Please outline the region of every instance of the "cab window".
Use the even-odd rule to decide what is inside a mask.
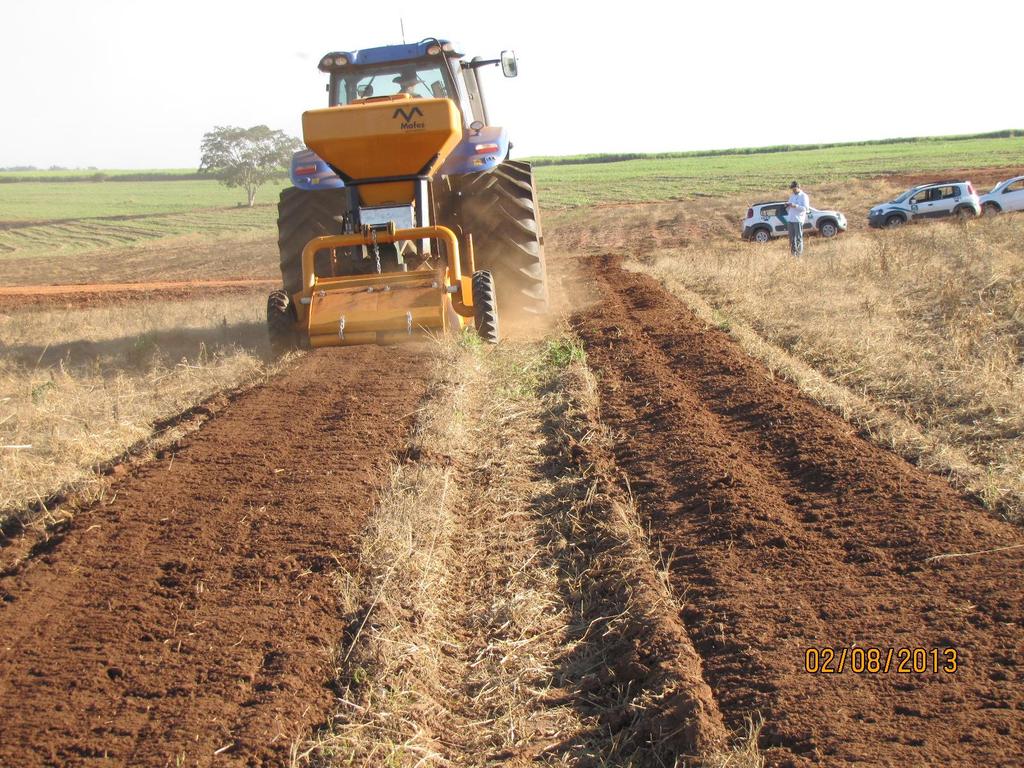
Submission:
[[[357,70],[336,72],[332,84],[331,105],[344,105],[360,99],[389,96],[405,93],[414,98],[451,98],[450,89],[446,81],[444,70],[438,64],[409,62],[405,63],[392,63],[376,68],[361,68]]]
[[[1024,177],[1008,185],[1004,188],[1003,193],[1015,192],[1024,191]]]

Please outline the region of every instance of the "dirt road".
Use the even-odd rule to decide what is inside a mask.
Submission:
[[[602,417],[615,437],[616,455],[672,579],[688,632],[704,662],[704,672],[728,725],[737,729],[745,716],[760,712],[766,722],[761,741],[772,765],[899,765],[1018,766],[1024,756],[1024,618],[1023,549],[1017,548],[963,557],[950,555],[1014,546],[1024,539],[1019,528],[996,521],[978,505],[959,496],[945,483],[858,437],[849,425],[814,405],[749,358],[722,332],[707,328],[650,278],[621,270],[613,257],[593,258],[592,308],[573,317],[601,386]],[[854,647],[880,649],[883,664],[890,649],[939,649],[956,649],[956,672],[896,672],[899,650],[887,673],[852,673],[849,652],[842,673],[805,672],[807,648],[837,648],[833,667]],[[812,651],[812,668],[826,660]]]
[[[385,470],[405,443],[405,432],[426,384],[418,350],[369,348],[309,356],[267,385],[243,395],[163,460],[155,461],[113,486],[110,502],[77,515],[69,529],[0,573],[0,766],[87,765],[209,765],[265,765],[286,765],[291,746],[325,718],[333,698],[324,686],[346,618],[338,606],[334,581],[340,569],[353,569],[352,548]]]

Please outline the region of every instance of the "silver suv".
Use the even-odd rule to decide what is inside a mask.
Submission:
[[[915,220],[954,216],[961,218],[971,218],[979,215],[981,211],[979,198],[970,181],[949,180],[920,185],[907,190],[892,201],[874,206],[869,213],[869,224],[873,227],[896,227]]]

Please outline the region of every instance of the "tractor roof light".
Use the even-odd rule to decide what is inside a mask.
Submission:
[[[446,52],[451,52],[455,50],[454,45],[450,42],[446,42],[442,45],[442,49]]]
[[[440,54],[442,50],[440,46],[436,45],[430,45],[427,49],[427,54],[432,56]]]
[[[327,72],[331,71],[334,67],[345,66],[350,63],[350,59],[348,55],[333,52],[324,56],[320,61],[318,67],[322,71]]]

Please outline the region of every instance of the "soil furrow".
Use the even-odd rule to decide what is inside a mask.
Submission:
[[[594,382],[581,364],[560,368],[546,357],[543,346],[507,344],[480,354],[450,349],[438,384],[419,410],[410,448],[368,522],[359,575],[358,600],[338,664],[339,714],[300,753],[313,765],[481,766],[486,765],[671,765],[690,759],[726,757],[729,738],[667,585],[652,560],[629,500],[609,475],[606,437],[597,417]]]
[[[724,333],[708,328],[651,279],[621,270],[614,258],[592,258],[595,306],[573,318],[599,378],[603,417],[617,436],[616,454],[663,556],[670,562],[674,589],[685,604],[684,619],[726,720],[736,728],[747,715],[760,712],[767,721],[761,738],[772,765],[902,764],[1017,765],[1024,733],[1024,699],[1019,662],[1024,646],[1020,548],[976,557],[927,561],[930,556],[997,548],[1022,541],[1020,529],[1000,522],[944,483],[856,436],[848,424],[812,404],[747,357]],[[960,665],[954,674],[809,674],[803,671],[806,647],[957,648]]]
[[[353,547],[385,471],[404,444],[410,417],[427,386],[420,350],[366,348],[310,355],[266,385],[245,394],[178,446],[171,457],[145,465],[113,487],[112,500],[77,514],[67,530],[0,577],[4,600],[0,605],[0,717],[4,723],[0,765],[211,765],[279,765],[286,762],[292,746],[325,716],[333,697],[323,688],[344,619],[334,585],[338,575],[354,567]]]

